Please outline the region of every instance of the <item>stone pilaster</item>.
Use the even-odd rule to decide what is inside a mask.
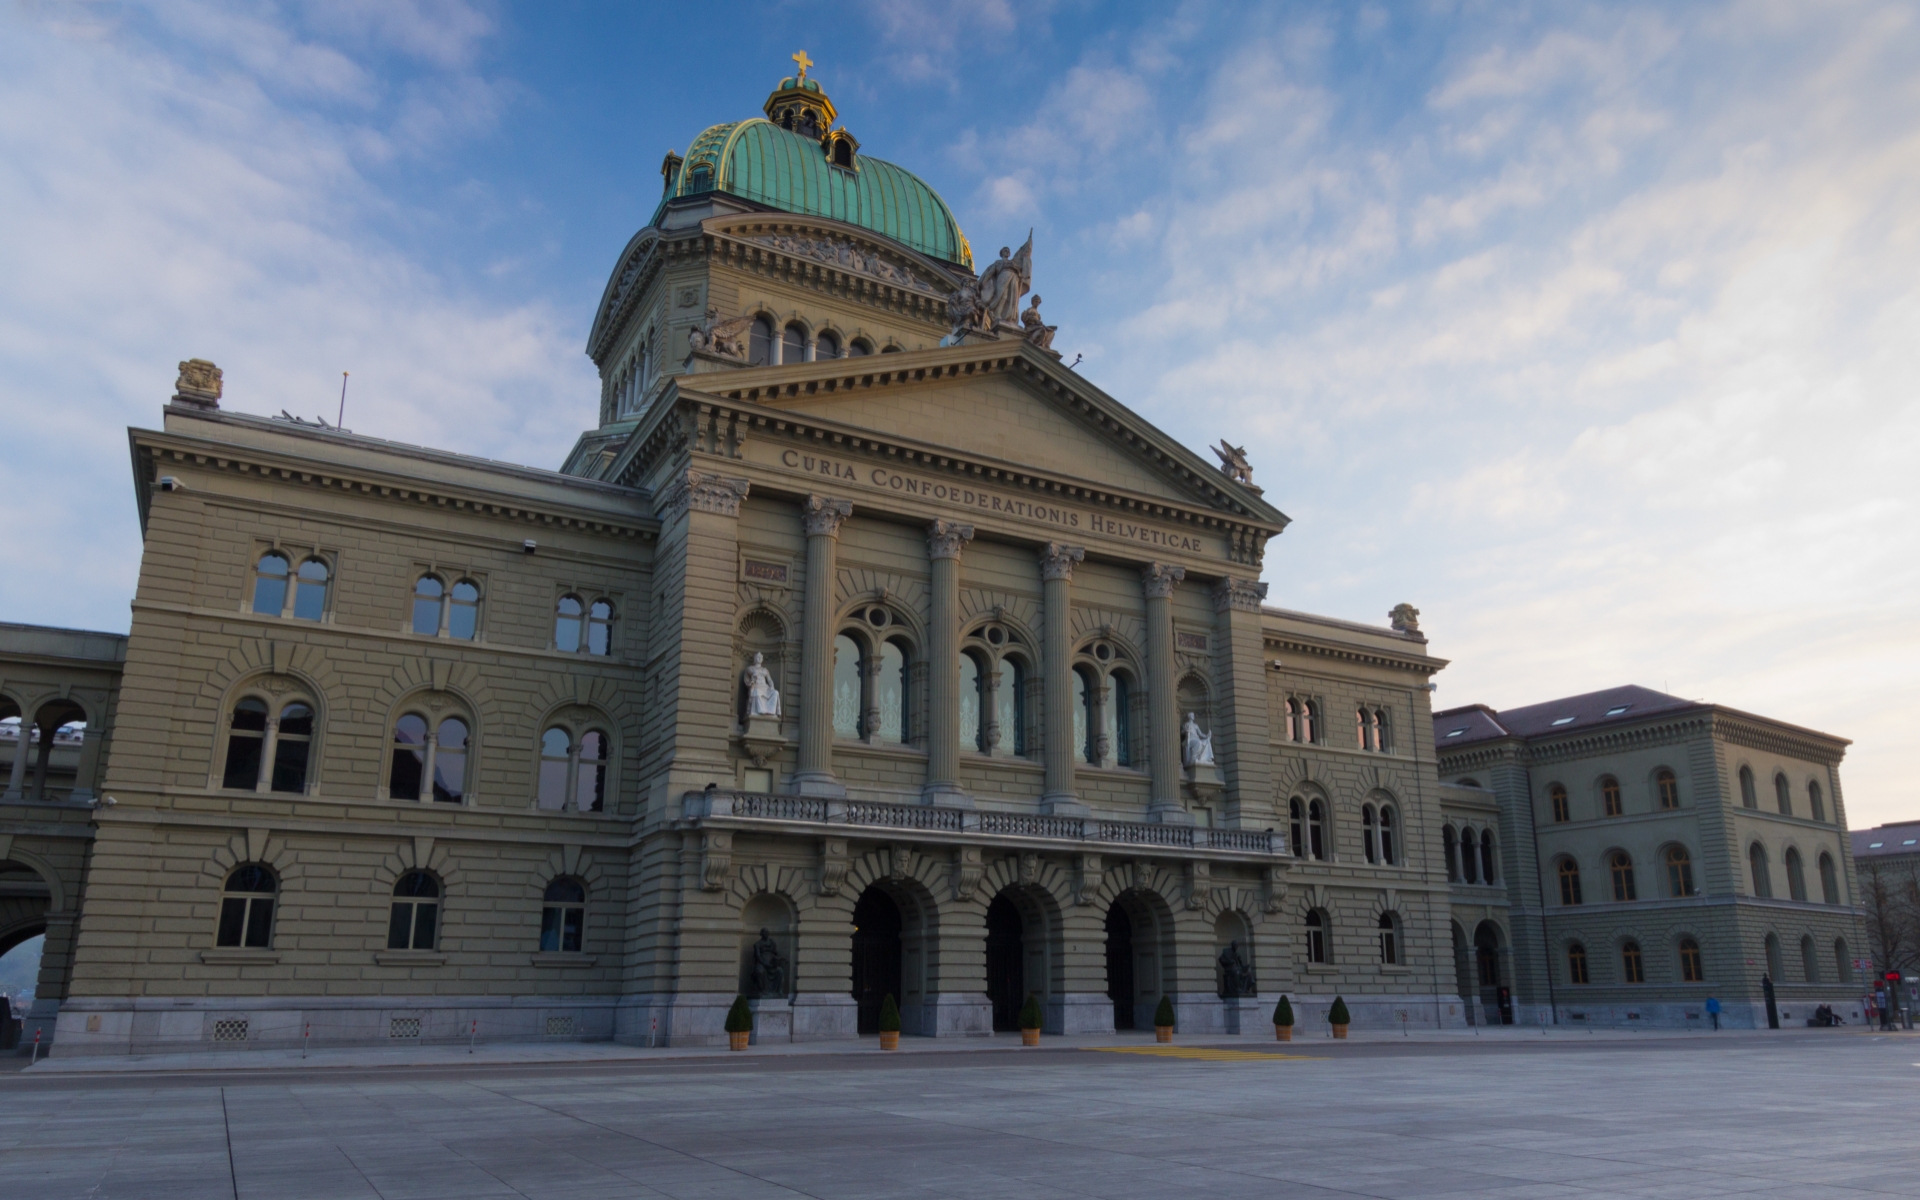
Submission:
[[[1084,548],[1051,543],[1043,546],[1039,556],[1043,579],[1043,610],[1044,750],[1045,783],[1041,806],[1045,812],[1085,816],[1090,811],[1075,794],[1071,665],[1070,603],[1073,566],[1085,558]]]
[[[739,507],[750,489],[748,481],[689,467],[672,479],[659,498],[663,533],[657,569],[678,583],[667,594],[661,626],[673,641],[673,650],[659,661],[660,696],[672,734],[665,800],[676,805],[679,794],[713,783],[731,786],[734,769],[728,742],[735,719],[734,683],[737,668],[730,658],[738,587],[736,576]]]
[[[802,505],[807,551],[803,622],[799,766],[791,783],[799,794],[843,797],[846,791],[832,772],[834,635],[833,608],[838,534],[842,523],[851,513],[850,501],[812,495]]]
[[[1175,691],[1175,653],[1170,601],[1175,587],[1186,576],[1183,567],[1153,562],[1142,569],[1147,615],[1148,752],[1151,784],[1150,814],[1183,811],[1179,794],[1179,738]]]
[[[928,761],[928,774],[922,795],[924,803],[967,806],[971,803],[958,782],[959,649],[959,569],[961,553],[974,534],[974,527],[938,519],[926,527],[931,581],[929,644]]]
[[[1226,825],[1238,825],[1241,818],[1266,820],[1272,809],[1271,729],[1259,608],[1267,593],[1266,583],[1230,578],[1219,579],[1211,588],[1216,612],[1217,647],[1215,654],[1217,701],[1214,712],[1215,760],[1224,767],[1228,782],[1222,816]]]

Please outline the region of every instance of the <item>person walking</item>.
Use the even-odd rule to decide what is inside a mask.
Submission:
[[[1711,1020],[1714,1031],[1720,1031],[1720,1023],[1721,1005],[1717,998],[1709,996],[1705,1004],[1705,1009]]]

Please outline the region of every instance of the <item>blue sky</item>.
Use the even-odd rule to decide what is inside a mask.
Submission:
[[[865,151],[917,170],[947,198],[980,251],[1036,231],[1036,287],[1085,375],[1197,449],[1223,436],[1248,446],[1257,480],[1296,523],[1268,551],[1271,603],[1369,621],[1410,600],[1444,658],[1437,703],[1513,705],[1629,681],[1718,701],[1855,738],[1844,773],[1853,825],[1920,815],[1907,757],[1920,713],[1920,470],[1920,15],[1910,3],[1284,5],[897,2],[707,6],[348,2],[308,6],[25,2],[0,8],[0,619],[124,630],[139,552],[123,428],[156,423],[180,358],[208,356],[225,368],[229,408],[332,414],[342,369],[353,371],[347,423],[360,432],[553,466],[596,407],[583,337],[615,254],[655,206],[660,158],[710,124],[751,114],[803,46]]]

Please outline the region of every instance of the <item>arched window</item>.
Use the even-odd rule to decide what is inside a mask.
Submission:
[[[270,789],[276,793],[303,794],[306,789],[311,747],[314,730],[314,710],[305,703],[291,702],[282,708],[273,736],[274,750]]]
[[[1324,964],[1328,963],[1327,946],[1327,922],[1321,910],[1313,909],[1306,914],[1305,925],[1307,959],[1310,964]]]
[[[1578,865],[1572,858],[1562,858],[1557,865],[1556,872],[1559,884],[1560,899],[1562,906],[1580,906],[1583,902]]]
[[[1316,701],[1308,700],[1302,704],[1301,728],[1302,734],[1300,741],[1307,743],[1315,743],[1319,740],[1321,727],[1319,706]]]
[[[1448,824],[1442,828],[1443,853],[1449,882],[1459,882],[1460,876],[1455,829]]]
[[[570,733],[564,728],[555,727],[547,729],[541,738],[541,756],[536,789],[536,804],[542,810],[557,811],[563,809],[569,794],[573,760],[573,745]]]
[[[1623,814],[1622,792],[1618,780],[1610,776],[1604,776],[1600,783],[1604,814],[1609,817],[1617,817]]]
[[[875,682],[876,704],[879,714],[878,741],[902,745],[909,740],[907,668],[907,654],[900,643],[889,639],[880,646],[880,670]]]
[[[1323,861],[1327,860],[1325,820],[1322,802],[1318,799],[1312,799],[1308,806],[1308,843],[1311,857],[1315,860]]]
[[[389,927],[388,950],[432,951],[436,946],[440,889],[436,880],[424,871],[410,871],[400,877],[394,888]]]
[[[612,639],[611,630],[615,615],[612,604],[603,598],[589,605],[587,629],[587,653],[597,656],[610,656]]]
[[[1768,976],[1777,984],[1784,982],[1784,965],[1781,944],[1777,934],[1771,932],[1766,935],[1764,946]]]
[[[749,364],[753,366],[769,365],[773,362],[774,344],[774,328],[771,321],[763,316],[755,319],[750,328],[749,341]]]
[[[1398,964],[1399,936],[1397,916],[1390,912],[1384,912],[1378,919],[1379,940],[1381,963],[1389,966]]]
[[[1809,935],[1803,935],[1800,945],[1804,982],[1814,984],[1819,982],[1817,955],[1814,939]]]
[[[1566,788],[1558,783],[1551,785],[1549,791],[1552,813],[1552,820],[1556,823],[1564,823],[1570,820],[1570,809],[1569,796]]]
[[[857,338],[848,343],[848,357],[866,356],[871,355],[873,351],[871,343],[863,339]]]
[[[264,745],[269,711],[265,701],[252,697],[245,697],[236,702],[230,718],[226,756],[222,779],[222,788],[253,790],[259,785],[264,755]]]
[[[481,595],[478,587],[472,580],[462,579],[451,589],[448,605],[447,632],[450,638],[461,640],[473,640],[477,637],[478,607]]]
[[[607,767],[609,754],[609,738],[600,730],[589,730],[581,739],[575,787],[575,806],[580,811],[604,811]]]
[[[557,604],[554,639],[555,648],[561,652],[574,653],[579,651],[582,641],[584,609],[583,603],[577,596],[567,595],[561,597]]]
[[[1003,750],[1010,748],[1014,756],[1025,756],[1028,752],[1026,726],[1027,722],[1026,699],[1027,677],[1025,666],[1021,660],[1009,657],[1001,659],[996,683],[995,710],[999,736],[998,747]]]
[[[315,556],[304,561],[298,569],[294,602],[292,615],[298,619],[320,621],[324,615],[330,571],[328,564]]]
[[[1379,862],[1378,847],[1378,827],[1375,809],[1370,805],[1363,805],[1362,815],[1363,848],[1366,861],[1371,864]]]
[[[1742,805],[1749,809],[1757,809],[1758,805],[1754,777],[1750,768],[1743,765],[1740,769],[1738,774]]]
[[[1608,860],[1613,898],[1617,903],[1637,900],[1632,862],[1630,856],[1623,851],[1616,850],[1609,855]]]
[[[959,736],[961,744],[984,753],[991,752],[986,740],[986,723],[982,718],[981,694],[983,673],[979,661],[970,653],[962,652],[959,657]]]
[[[806,336],[804,328],[796,322],[786,326],[783,332],[781,350],[781,364],[787,365],[805,362]]]
[[[1373,728],[1369,711],[1363,707],[1358,709],[1356,713],[1357,733],[1357,748],[1363,750],[1374,750],[1373,733]]]
[[[1678,951],[1681,979],[1683,983],[1704,983],[1704,974],[1702,958],[1698,942],[1691,938],[1684,938],[1679,942]]]
[[[857,739],[863,735],[864,713],[861,674],[863,654],[859,643],[850,636],[842,634],[836,637],[833,684],[834,696],[833,708],[834,734],[838,738]]]
[[[1474,831],[1469,827],[1463,827],[1460,832],[1460,853],[1463,881],[1468,884],[1475,884],[1479,882],[1477,841]]]
[[[1768,859],[1763,846],[1756,841],[1749,847],[1749,862],[1752,879],[1753,894],[1764,898],[1772,896]]]
[[[542,736],[536,802],[539,809],[562,812],[571,804],[575,811],[594,812],[604,811],[610,738],[598,729],[589,730],[576,739],[568,729],[556,726],[548,729]]]
[[[836,335],[830,332],[823,332],[816,337],[815,350],[815,361],[837,359],[841,357],[840,342]]]
[[[1844,939],[1836,939],[1833,945],[1833,949],[1837,981],[1850,984],[1853,980],[1853,969],[1847,945]]]
[[[1666,849],[1664,856],[1670,897],[1683,898],[1695,895],[1690,857],[1685,847],[1671,846]]]
[[[388,796],[397,800],[420,800],[430,781],[432,799],[439,802],[464,803],[469,732],[465,720],[450,716],[443,719],[431,737],[427,718],[417,713],[406,713],[395,721],[388,778]]]
[[[1302,707],[1300,701],[1292,697],[1288,697],[1284,703],[1286,729],[1285,736],[1288,741],[1298,742],[1304,740],[1301,736],[1301,725]]]
[[[1784,773],[1775,773],[1774,782],[1778,811],[1783,815],[1792,815],[1791,786]]]
[[[902,352],[902,347],[895,345],[888,345],[880,352],[884,354]]]
[[[1373,714],[1373,721],[1375,733],[1376,749],[1383,753],[1391,752],[1392,740],[1390,735],[1391,725],[1385,710],[1375,710]]]
[[[1621,949],[1623,982],[1630,984],[1640,984],[1645,982],[1644,963],[1640,948],[1636,941],[1625,941]]]
[[[1076,761],[1083,764],[1097,764],[1097,754],[1093,739],[1099,727],[1094,710],[1097,692],[1097,686],[1084,668],[1073,671],[1075,692],[1074,701],[1074,741]]]
[[[1290,841],[1292,852],[1296,858],[1305,857],[1308,852],[1308,846],[1304,834],[1304,805],[1302,799],[1296,796],[1289,799]]]
[[[1796,901],[1806,901],[1807,895],[1802,858],[1797,849],[1789,846],[1784,856],[1784,863],[1790,898]]]
[[[277,884],[273,873],[263,865],[249,864],[240,866],[229,874],[224,884],[216,941],[218,947],[270,948]]]
[[[1570,943],[1567,950],[1569,983],[1580,985],[1588,984],[1590,980],[1587,952],[1581,942]]]
[[[257,614],[279,616],[283,613],[286,603],[290,570],[289,560],[278,552],[269,552],[261,557],[256,565],[252,601],[252,611]]]
[[[437,636],[441,630],[445,589],[441,581],[432,575],[424,575],[417,580],[413,595],[412,630],[415,634],[425,636]]]
[[[1680,808],[1679,792],[1677,778],[1672,771],[1664,768],[1656,772],[1655,781],[1660,807],[1664,810],[1674,810]]]
[[[550,883],[545,890],[540,941],[540,950],[544,952],[576,953],[582,951],[586,889],[580,881],[569,878],[559,878]]]
[[[1381,861],[1387,865],[1394,865],[1397,861],[1397,852],[1395,842],[1394,815],[1392,807],[1381,805],[1379,817]]]
[[[1821,883],[1823,902],[1827,904],[1840,904],[1841,900],[1834,860],[1829,854],[1822,852],[1817,865]]]
[[[1493,833],[1490,829],[1481,832],[1480,841],[1481,877],[1483,883],[1492,884],[1498,880],[1498,872],[1496,868],[1497,860]]]
[[[1823,794],[1820,784],[1816,781],[1810,780],[1807,787],[1810,813],[1812,819],[1819,822],[1826,822],[1825,808]]]
[[[1133,766],[1132,743],[1132,690],[1125,674],[1115,673],[1110,676],[1110,697],[1107,707],[1107,721],[1114,765],[1124,767]]]

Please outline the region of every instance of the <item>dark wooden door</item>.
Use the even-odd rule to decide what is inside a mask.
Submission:
[[[1135,978],[1132,922],[1117,902],[1108,911],[1105,923],[1108,994],[1114,1005],[1114,1024],[1116,1029],[1130,1030],[1135,1028]]]
[[[893,900],[876,887],[869,887],[862,895],[855,908],[852,942],[852,993],[857,1002],[858,1033],[863,1034],[877,1033],[883,997],[891,994],[898,1005],[902,995],[901,913]]]
[[[987,913],[986,965],[988,994],[992,1005],[993,1028],[997,1031],[1017,1030],[1019,1011],[1025,1000],[1025,959],[1023,939],[1024,922],[1017,908],[1007,896],[1003,894],[992,900]]]

